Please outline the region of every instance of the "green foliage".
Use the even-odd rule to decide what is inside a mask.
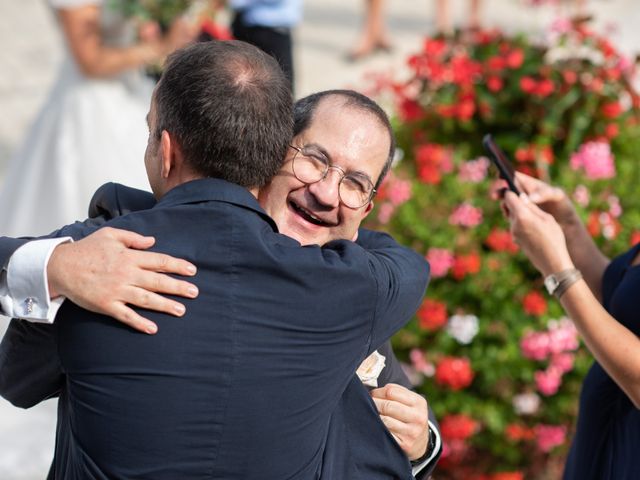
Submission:
[[[493,478],[479,474],[509,470],[518,478],[548,478],[566,455],[576,417],[580,384],[593,359],[585,349],[577,349],[576,332],[562,320],[563,308],[543,293],[542,279],[512,241],[496,195],[496,178],[483,154],[481,138],[491,132],[519,170],[562,187],[574,200],[593,237],[607,255],[620,254],[639,239],[640,197],[634,193],[640,179],[640,130],[638,126],[638,97],[629,85],[633,67],[604,39],[582,24],[566,26],[549,46],[534,44],[525,35],[507,36],[496,31],[460,34],[450,39],[426,39],[423,50],[408,60],[413,73],[408,80],[388,82],[383,94],[391,92],[397,108],[394,123],[403,158],[381,187],[369,226],[386,229],[400,241],[425,254],[432,264],[432,281],[417,318],[393,339],[398,352],[412,367],[430,404],[440,418],[447,447],[438,478]],[[462,363],[445,364],[448,359],[469,359],[472,379]],[[463,325],[462,332],[453,330],[453,316]],[[532,341],[546,338],[546,348]],[[534,360],[536,347],[544,359]],[[552,381],[545,385],[541,373]]]

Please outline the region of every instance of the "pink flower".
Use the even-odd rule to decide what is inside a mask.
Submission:
[[[444,277],[452,266],[454,262],[454,256],[452,252],[446,249],[430,248],[427,253],[426,258],[430,265],[431,274],[433,278],[437,278]]]
[[[542,452],[548,452],[555,447],[563,444],[566,439],[566,427],[563,426],[539,424],[534,427],[534,431],[538,447]]]
[[[573,170],[577,170],[583,167],[586,177],[593,180],[613,178],[616,174],[613,154],[608,143],[601,141],[591,141],[580,146],[578,152],[572,154],[570,160],[570,165]]]
[[[410,351],[409,356],[413,367],[419,372],[428,377],[434,376],[435,371],[435,367],[433,363],[427,361],[423,351],[415,348]]]
[[[537,371],[534,373],[534,377],[537,389],[545,396],[550,396],[556,394],[561,384],[562,376],[561,372],[553,367],[549,367],[546,371]]]
[[[572,321],[566,317],[565,317],[556,322],[550,322],[548,330],[549,332],[549,351],[553,354],[576,350],[579,346],[578,341],[578,333]]]
[[[562,374],[569,372],[573,369],[574,361],[574,354],[568,353],[560,353],[554,354],[551,358],[550,367],[558,370]]]
[[[403,180],[393,176],[389,182],[386,187],[387,189],[387,196],[389,200],[394,206],[398,206],[406,202],[410,199],[412,195],[411,188],[411,182],[407,180]]]
[[[577,186],[573,194],[573,198],[577,204],[583,207],[587,207],[590,201],[590,196],[588,188],[583,184]]]
[[[474,183],[482,182],[486,177],[489,164],[489,160],[485,157],[481,157],[477,159],[468,161],[462,164],[459,169],[459,177],[460,181],[464,181]]]
[[[609,204],[609,213],[612,217],[617,218],[621,217],[622,212],[622,208],[620,204],[618,196],[612,195],[610,196],[609,196],[607,200]]]
[[[520,344],[521,350],[524,357],[534,360],[543,360],[547,358],[550,352],[550,343],[549,334],[545,332],[530,332],[523,337]]]
[[[382,224],[387,224],[392,217],[395,211],[395,207],[392,203],[386,202],[379,207],[378,214],[378,221]]]
[[[483,219],[482,209],[474,207],[470,204],[465,202],[456,208],[449,218],[449,223],[453,225],[460,225],[466,227],[474,227],[481,223]]]

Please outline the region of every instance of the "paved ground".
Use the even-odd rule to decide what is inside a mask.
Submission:
[[[357,64],[346,63],[342,57],[356,37],[360,19],[361,0],[306,0],[305,23],[298,29],[296,58],[298,75],[296,89],[299,96],[323,89],[358,85],[366,72],[384,70],[401,71],[406,54],[418,49],[422,38],[433,30],[433,1],[389,0],[388,21],[395,47],[391,55],[378,55]],[[62,44],[51,13],[43,0],[0,1],[0,74],[0,182],[9,157],[28,127],[54,78],[56,68],[62,56]],[[55,422],[55,402],[51,401],[27,412],[19,410],[0,399],[0,479],[9,480],[40,479],[45,477],[52,453]],[[516,29],[537,32],[555,15],[552,8],[532,10],[525,7],[523,0],[486,0],[483,17],[486,25],[512,30]],[[596,12],[601,24],[617,23],[619,29],[613,38],[626,52],[640,51],[640,34],[636,31],[640,15],[634,0],[591,0],[590,10]],[[462,22],[467,2],[462,0],[451,0],[455,19]],[[7,323],[0,318],[0,336]],[[3,204],[1,210],[11,207]]]

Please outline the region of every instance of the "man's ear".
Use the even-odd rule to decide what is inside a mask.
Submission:
[[[372,199],[364,209],[363,214],[363,219],[371,212],[374,207],[374,203]]]
[[[162,153],[162,167],[161,172],[162,178],[169,178],[169,175],[174,166],[175,158],[177,151],[177,145],[175,140],[170,133],[163,129],[160,139],[160,145]]]

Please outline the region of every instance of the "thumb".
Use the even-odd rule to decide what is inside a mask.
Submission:
[[[518,195],[508,189],[504,196],[503,202],[507,209],[510,219],[513,219],[515,217],[519,217],[526,209],[525,202],[529,201],[527,196],[522,192],[519,197]]]

